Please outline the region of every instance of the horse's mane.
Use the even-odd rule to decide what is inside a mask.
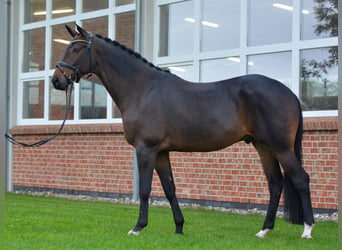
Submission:
[[[132,49],[127,47],[119,42],[115,40],[113,40],[107,37],[103,37],[102,35],[98,34],[96,34],[96,38],[97,37],[104,40],[109,43],[110,43],[114,46],[118,47],[122,50],[135,57],[145,63],[149,66],[156,69],[156,70],[170,73],[170,71],[168,70],[163,69],[157,66],[150,62],[140,54]]]

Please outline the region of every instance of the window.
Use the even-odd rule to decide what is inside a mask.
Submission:
[[[43,118],[44,112],[44,81],[40,80],[37,80],[33,81],[25,81],[23,84],[23,118]]]
[[[240,58],[238,57],[229,57],[225,58],[221,58],[217,59],[205,60],[201,61],[201,74],[200,81],[203,82],[207,82],[220,80],[230,78],[237,76],[239,76],[240,68]]]
[[[223,0],[216,1],[208,0],[204,0],[202,8],[202,16],[200,30],[201,28],[201,51],[208,51],[238,48],[240,41],[240,0],[222,1]]]
[[[24,37],[23,60],[22,71],[24,72],[28,72],[39,71],[44,70],[45,58],[45,43],[43,39],[41,38],[45,38],[45,28],[39,28],[35,29],[24,31]]]
[[[203,82],[221,80],[247,74],[262,74],[278,80],[290,88],[300,99],[304,112],[304,116],[320,116],[337,115],[337,93],[338,89],[337,58],[338,45],[337,6],[337,0],[240,0],[200,0],[196,1],[190,0],[157,0],[155,5],[156,21],[156,27],[155,62],[162,67],[169,68],[173,73],[196,82]]]
[[[253,55],[248,56],[248,67],[247,74],[262,74],[275,79],[281,82],[287,86],[291,88],[292,79],[291,72],[291,60],[292,62],[291,52],[279,52],[275,53],[272,53]]]
[[[161,11],[160,20],[160,24],[161,26],[160,31],[159,56],[171,56],[192,53],[193,49],[194,33],[194,27],[193,23],[195,22],[194,15],[194,1],[184,1],[186,2],[181,2],[162,6],[160,10]]]
[[[332,37],[338,37],[338,18],[337,20],[338,12],[338,0],[323,1],[313,0],[301,0],[302,7],[301,16],[302,21],[301,24],[301,39],[306,40],[323,38]]]
[[[49,0],[28,0],[19,3],[24,13],[20,26],[20,40],[23,45],[19,52],[22,58],[20,68],[20,81],[18,91],[18,106],[19,111],[18,124],[54,124],[63,119],[66,100],[65,92],[54,89],[50,81],[57,62],[62,59],[64,51],[71,38],[65,29],[65,25],[74,26],[75,21],[87,30],[113,38],[131,48],[135,48],[135,13],[136,5],[134,0],[101,0],[97,1],[75,0],[63,0],[59,1]],[[121,122],[120,113],[114,103],[97,76],[93,75],[93,77],[81,79],[80,83],[75,85],[72,100],[70,112],[68,116],[69,124],[86,122],[97,123]]]
[[[292,0],[284,0],[277,2],[273,0],[265,0],[261,1],[257,0],[249,0],[248,33],[248,45],[251,46],[280,43],[290,42],[292,38],[292,13],[293,5]]]
[[[338,70],[336,60],[333,55],[337,52],[337,47],[332,47],[328,48],[323,48],[303,50],[301,52],[301,71],[300,92],[303,108],[305,110],[329,110],[336,109],[338,105]]]

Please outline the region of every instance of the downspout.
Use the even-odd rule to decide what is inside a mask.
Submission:
[[[0,42],[2,46],[0,46],[0,55],[3,55],[0,59],[0,68],[4,69],[2,74],[0,74],[0,138],[1,136],[0,143],[0,194],[1,205],[5,196],[3,195],[6,188],[7,178],[6,180],[9,159],[8,154],[8,145],[4,136],[8,128],[9,116],[8,108],[9,108],[8,92],[9,90],[9,74],[10,68],[9,64],[10,60],[9,46],[10,42],[10,6],[11,2],[8,0],[1,0],[0,17],[0,21],[3,25],[0,26],[0,33],[5,35],[0,38]]]
[[[9,19],[10,2],[6,0],[2,0],[0,4],[0,21],[3,25],[0,26],[0,33],[6,35],[0,38],[0,42],[3,46],[0,46],[0,55],[2,55],[2,58],[0,58],[0,68],[5,69],[3,73],[4,74],[0,74],[0,138],[1,136],[0,143],[0,222],[4,222],[5,212],[4,204],[5,202],[6,178],[6,172],[8,165],[8,146],[5,139],[5,133],[8,127],[8,95],[9,65],[8,67],[9,55],[8,49],[9,43]],[[0,241],[4,243],[4,227],[0,225]]]
[[[338,134],[339,141],[338,149],[338,153],[339,159],[338,157],[339,165],[338,177],[339,185],[338,200],[339,222],[339,235],[342,235],[342,229],[341,225],[342,221],[342,214],[341,210],[342,206],[342,194],[341,190],[342,182],[342,167],[341,169],[342,161],[342,34],[341,30],[342,24],[342,1],[340,0],[338,2],[338,25],[339,29],[338,34],[338,82],[339,84],[338,89],[339,87],[338,94],[338,119],[339,117]],[[342,237],[339,237],[339,243],[341,247],[342,245]]]
[[[136,3],[135,22],[135,42],[134,46],[136,51],[141,53],[140,39],[140,35],[141,27],[140,29],[141,21],[141,11],[142,13],[141,4],[141,0],[137,0]],[[132,198],[135,202],[139,200],[139,174],[137,158],[136,154],[136,150],[134,147],[133,154],[133,183]]]
[[[5,131],[9,131],[8,130],[10,126],[10,100],[11,102],[10,95],[10,88],[11,90],[10,82],[11,66],[10,68],[11,62],[11,7],[11,0],[7,0],[6,3],[6,12],[7,10],[6,17],[7,17],[6,24],[6,31],[7,37],[6,46],[7,50],[6,57],[6,72],[5,76],[6,86],[5,115],[6,118]],[[6,184],[5,190],[10,191],[12,191],[12,162],[11,157],[12,149],[9,144],[6,140],[5,145],[6,157],[5,178]]]

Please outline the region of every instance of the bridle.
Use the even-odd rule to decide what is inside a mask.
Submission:
[[[6,139],[11,143],[15,145],[19,145],[25,147],[37,147],[45,144],[57,137],[61,132],[67,119],[71,103],[72,92],[73,86],[73,82],[79,82],[80,76],[79,69],[87,54],[89,54],[90,62],[90,66],[88,78],[91,74],[92,70],[92,58],[90,50],[92,43],[92,38],[93,36],[91,32],[88,32],[88,41],[82,40],[74,40],[69,43],[70,48],[74,43],[78,42],[86,44],[86,51],[82,55],[77,66],[75,66],[63,61],[59,61],[56,66],[61,72],[65,78],[67,82],[66,95],[66,104],[64,114],[64,118],[60,128],[53,136],[31,144],[20,142],[16,140],[7,133],[5,135]],[[63,67],[69,68],[74,71],[69,77],[64,71]]]
[[[89,54],[90,61],[89,64],[89,71],[91,74],[92,70],[92,57],[90,51],[92,43],[92,40],[93,36],[91,32],[87,32],[88,36],[88,41],[82,40],[74,40],[70,42],[69,47],[70,47],[75,43],[85,43],[86,45],[86,50],[82,55],[79,61],[77,66],[72,65],[64,61],[59,61],[56,65],[56,66],[61,72],[65,78],[68,84],[72,84],[74,82],[79,82],[80,78],[80,75],[79,70],[81,65],[86,57],[87,54]],[[73,72],[73,73],[68,76],[65,72],[63,68],[64,67],[68,68],[74,71]]]

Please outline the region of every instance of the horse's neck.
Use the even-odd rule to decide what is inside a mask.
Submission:
[[[131,105],[133,104],[134,100],[138,99],[143,90],[150,82],[149,77],[150,69],[145,65],[127,52],[116,46],[100,41],[103,46],[96,49],[96,64],[94,71],[99,77],[109,93],[122,113]]]

